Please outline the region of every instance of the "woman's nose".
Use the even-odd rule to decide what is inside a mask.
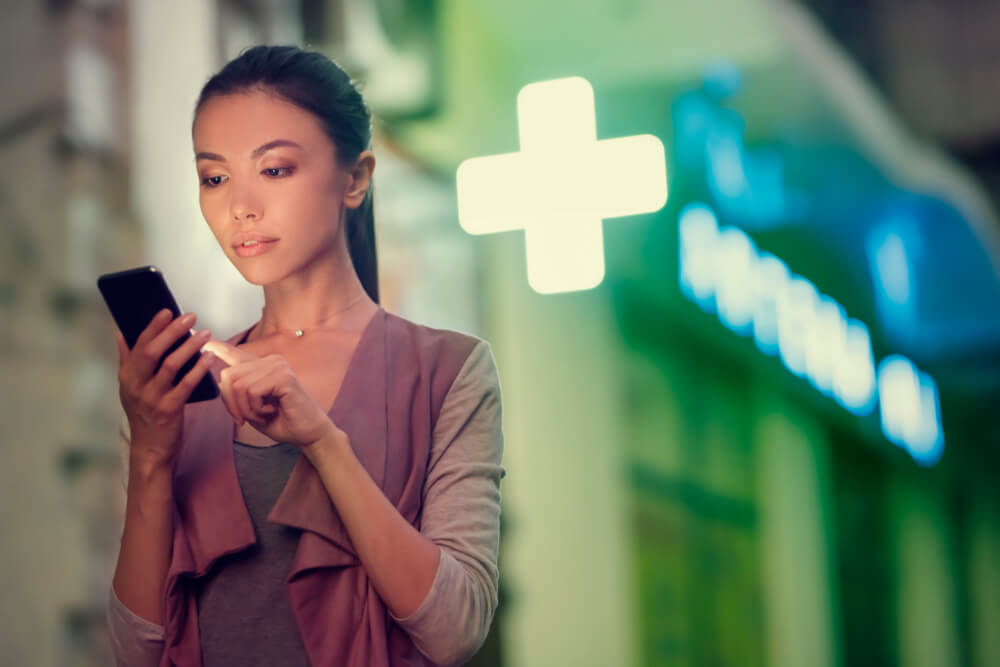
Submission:
[[[249,219],[259,219],[261,215],[260,204],[254,196],[252,190],[246,187],[239,188],[231,188],[230,215],[233,220],[238,221]]]

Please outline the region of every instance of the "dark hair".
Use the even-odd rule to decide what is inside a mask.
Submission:
[[[239,56],[229,62],[203,86],[195,107],[195,119],[205,103],[214,97],[256,90],[270,92],[314,114],[333,143],[339,161],[345,166],[353,164],[361,152],[371,146],[371,115],[360,94],[347,74],[325,55],[293,46],[255,46],[244,50]],[[348,209],[345,222],[348,248],[353,265],[365,290],[375,303],[379,301],[373,206],[373,188],[370,184],[363,203],[355,209]]]

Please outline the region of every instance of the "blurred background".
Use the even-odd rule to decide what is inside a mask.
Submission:
[[[0,4],[0,154],[5,169],[0,184],[0,490],[0,665],[111,665],[104,614],[125,509],[113,327],[94,282],[100,273],[146,264],[159,265],[183,308],[224,337],[255,322],[263,301],[227,262],[200,216],[190,136],[191,111],[199,88],[227,59],[254,43],[296,43],[324,51],[352,73],[377,117],[376,222],[383,305],[421,323],[474,333],[491,341],[503,384],[505,438],[500,605],[487,643],[471,664],[485,666],[630,665],[983,667],[1000,665],[1000,242],[1000,5],[989,0],[507,0],[7,0]],[[539,207],[559,213],[593,192],[553,186],[542,205],[500,179],[491,194],[508,215],[492,232],[458,210],[480,195],[456,186],[457,169],[465,160],[518,152],[529,122],[546,137],[545,115],[517,103],[524,85],[583,76],[594,96],[558,107],[592,122],[599,140],[652,134],[663,147],[663,160],[591,160],[592,184],[637,182],[666,166],[667,202],[651,213],[620,203],[602,214],[603,262],[597,286],[540,293],[529,280],[525,233]],[[574,258],[579,240],[570,233],[554,244]],[[558,267],[535,245],[538,267]]]

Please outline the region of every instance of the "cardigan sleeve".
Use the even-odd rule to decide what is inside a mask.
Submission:
[[[421,532],[441,548],[440,561],[431,589],[417,610],[405,618],[391,617],[410,634],[418,649],[437,665],[458,665],[470,659],[479,649],[487,636],[498,601],[498,565],[500,502],[500,480],[507,474],[501,464],[503,445],[501,392],[498,375],[490,346],[486,341],[480,341],[470,354],[446,395],[434,430],[428,470],[424,486]]]
[[[158,667],[164,648],[164,628],[135,614],[122,603],[111,585],[106,615],[115,667]]]

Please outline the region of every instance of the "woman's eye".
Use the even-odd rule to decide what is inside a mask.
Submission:
[[[220,185],[224,176],[218,175],[220,176],[212,176],[203,178],[201,182],[203,186],[211,188]]]
[[[287,176],[293,172],[293,168],[289,167],[276,167],[274,168],[265,168],[262,172],[268,176],[275,177]]]

